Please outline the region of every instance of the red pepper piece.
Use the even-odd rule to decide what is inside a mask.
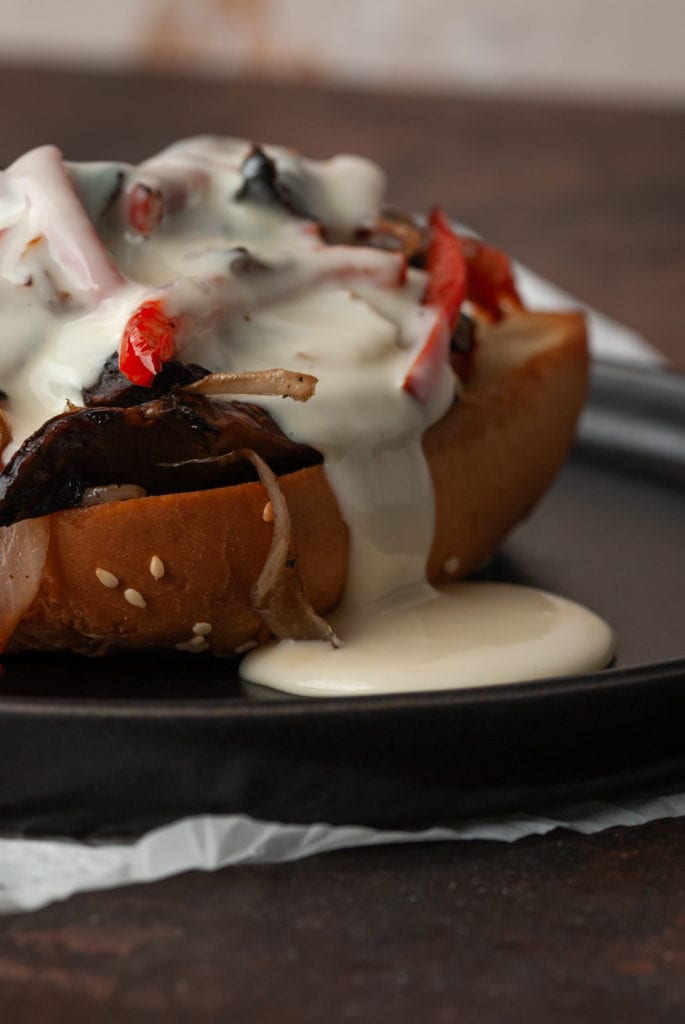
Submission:
[[[462,241],[457,237],[444,213],[438,209],[433,209],[429,222],[430,232],[426,260],[426,266],[430,276],[424,299],[424,304],[437,306],[443,311],[447,319],[450,331],[456,327],[459,317],[462,303],[466,295],[467,281],[467,270],[462,249]]]
[[[468,281],[467,298],[493,321],[500,321],[508,309],[522,309],[523,305],[516,289],[509,259],[504,253],[473,238],[461,238],[461,244],[468,271]]]
[[[165,362],[173,358],[175,351],[175,337],[177,322],[163,314],[160,300],[152,300],[144,303],[136,309],[126,324],[122,337],[119,358],[119,367],[122,373],[135,384],[148,387],[156,374],[160,372]]]
[[[450,337],[458,322],[462,303],[466,295],[467,273],[460,240],[453,231],[447,217],[438,209],[433,209],[429,222],[430,230],[426,262],[429,278],[424,298],[424,304],[436,307],[439,312],[439,316],[424,345],[418,354],[403,383],[403,388],[423,403],[427,401],[448,359]]]
[[[127,197],[128,203],[128,221],[133,230],[142,235],[150,235],[161,222],[165,214],[165,200],[161,189],[152,187],[142,182],[137,182],[130,190]]]
[[[450,337],[450,332],[445,314],[440,310],[428,337],[422,348],[416,357],[403,383],[403,389],[423,404],[427,403],[436,386],[443,369],[448,360]]]

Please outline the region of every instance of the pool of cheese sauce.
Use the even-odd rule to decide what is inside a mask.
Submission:
[[[601,618],[576,603],[537,589],[502,583],[463,582],[436,589],[426,587],[402,599],[388,599],[380,608],[354,612],[344,610],[331,617],[334,628],[352,641],[337,650],[317,642],[287,642],[256,649],[245,657],[240,670],[245,679],[301,696],[348,696],[488,686],[591,671],[607,664],[613,654],[612,632]]]
[[[606,666],[613,653],[613,632],[598,616],[572,602],[534,589],[498,583],[460,583],[434,590],[424,579],[433,534],[434,506],[430,475],[421,444],[424,431],[450,408],[458,382],[447,364],[427,403],[417,402],[401,385],[434,324],[435,312],[421,303],[427,276],[411,268],[403,285],[389,288],[397,267],[396,254],[325,245],[295,217],[273,206],[237,200],[241,165],[251,146],[246,141],[199,138],[176,144],[137,168],[113,163],[63,165],[49,147],[26,155],[0,176],[0,294],[4,341],[0,356],[0,384],[10,397],[2,403],[14,433],[5,458],[50,416],[63,412],[66,398],[80,404],[83,389],[94,384],[136,306],[161,294],[170,314],[194,318],[195,329],[184,341],[180,357],[216,372],[284,368],[312,373],[319,379],[315,396],[306,403],[267,397],[258,399],[288,436],[317,448],[351,536],[348,575],[343,601],[330,620],[343,645],[284,641],[258,648],[244,658],[240,671],[244,679],[291,693],[319,697],[484,686],[588,671]],[[281,147],[265,147],[286,179],[306,181],[309,207],[340,239],[379,211],[384,187],[382,171],[369,161],[349,156],[314,162]],[[98,215],[120,173],[151,181],[194,176],[202,181],[193,202],[146,238],[135,237]],[[281,295],[231,273],[226,252],[243,245],[260,260],[279,267],[297,286]],[[84,207],[77,203],[62,177],[65,168]],[[67,308],[53,297],[61,289],[73,297]],[[91,221],[105,247],[92,246]],[[335,273],[342,260],[347,278]]]

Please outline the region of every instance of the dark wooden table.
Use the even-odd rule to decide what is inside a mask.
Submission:
[[[4,1024],[127,1021],[321,1024],[325,1021],[461,1024],[517,1021],[596,1024],[682,1021],[685,1013],[685,822],[680,819],[588,836],[560,833],[507,845],[480,842],[342,852],[291,865],[235,868],[210,875],[192,874],[143,887],[83,895],[33,914],[0,918],[0,1018]],[[417,210],[438,203],[564,287],[644,333],[676,366],[685,369],[681,303],[685,282],[685,118],[676,111],[578,108],[491,100],[392,96],[240,81],[220,83],[130,76],[124,78],[0,68],[0,95],[4,96],[0,165],[39,142],[54,141],[73,159],[117,157],[137,160],[185,133],[211,132],[288,142],[315,156],[354,150],[379,159],[389,171],[392,201]]]

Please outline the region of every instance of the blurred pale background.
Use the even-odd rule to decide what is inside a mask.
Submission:
[[[47,0],[0,0],[0,60],[178,69],[214,75],[249,74],[409,88],[469,89],[572,98],[681,103],[685,100],[685,0],[287,0],[69,0],[68,4]]]

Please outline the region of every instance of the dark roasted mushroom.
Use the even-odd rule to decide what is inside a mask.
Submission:
[[[243,162],[240,170],[243,182],[235,196],[236,200],[247,200],[256,202],[274,204],[282,207],[289,212],[296,215],[303,215],[291,195],[289,190],[280,179],[275,161],[266,154],[259,146],[254,145]]]
[[[477,344],[477,333],[476,324],[473,319],[465,314],[461,313],[454,332],[450,340],[450,359],[452,367],[463,381],[467,381],[472,373]]]
[[[209,374],[209,371],[195,364],[185,364],[172,360],[166,363],[161,371],[153,379],[152,384],[148,387],[133,384],[119,369],[118,355],[114,353],[105,363],[99,379],[92,387],[83,390],[84,405],[88,407],[128,407],[141,404],[168,394],[175,387],[189,385]]]
[[[321,455],[310,447],[289,440],[264,410],[252,404],[220,401],[195,394],[172,392],[164,397],[131,407],[95,407],[54,417],[23,443],[0,476],[0,526],[79,505],[85,488],[113,484],[134,484],[153,494],[206,489],[256,478],[254,468],[247,458],[229,462],[222,456],[237,449],[252,449],[280,473],[321,462]]]

